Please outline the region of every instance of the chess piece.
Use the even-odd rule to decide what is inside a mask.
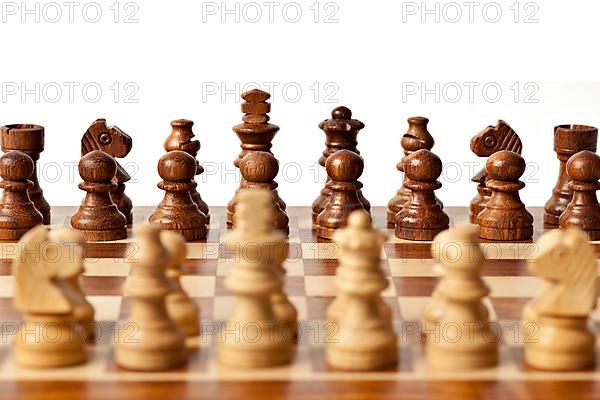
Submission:
[[[597,143],[598,129],[594,127],[581,125],[560,125],[555,128],[554,133],[554,149],[556,152],[560,163],[558,179],[551,196],[544,208],[544,223],[553,226],[558,226],[560,217],[565,210],[572,197],[572,193],[569,187],[569,180],[566,170],[566,164],[571,156],[583,150],[596,151]]]
[[[128,173],[119,163],[116,159],[126,157],[130,152],[132,148],[132,138],[116,126],[108,126],[105,119],[98,119],[93,122],[85,133],[81,140],[81,155],[83,156],[93,151],[98,150],[102,151],[114,158],[117,166],[117,171],[113,180],[118,185],[111,192],[112,201],[116,204],[120,212],[126,216],[127,224],[131,225],[133,221],[132,207],[132,202],[125,192],[126,186],[126,182],[130,181],[131,177]]]
[[[255,151],[260,151],[271,152],[272,140],[280,128],[276,125],[269,123],[270,118],[268,114],[270,111],[271,104],[267,102],[271,95],[258,89],[254,89],[242,94],[242,99],[245,100],[241,107],[243,114],[243,123],[233,127],[234,131],[240,140],[242,150],[234,162],[234,167],[239,168],[239,164],[244,156],[249,153]],[[227,222],[228,226],[232,226],[235,209],[235,205],[237,200],[235,194],[227,207]],[[279,196],[277,200],[281,209],[286,211],[286,204]]]
[[[577,226],[585,232],[588,236],[589,240],[600,240],[600,205],[597,198],[596,191],[600,189],[600,156],[588,150],[584,150],[572,156],[567,163],[566,169],[569,182],[569,189],[572,193],[572,199],[567,206],[560,218],[560,227],[565,228],[572,226]]]
[[[524,342],[524,357],[527,364],[538,369],[554,371],[572,371],[584,369],[594,365],[596,356],[595,335],[590,329],[588,322],[590,314],[595,307],[597,299],[596,278],[596,261],[594,247],[588,242],[585,234],[575,227],[564,230],[552,230],[544,234],[537,242],[537,250],[528,261],[528,267],[532,273],[544,280],[541,291],[529,304],[524,311],[523,325],[525,329],[531,324],[535,324],[536,330],[535,337]]]
[[[272,215],[274,228],[280,230],[287,236],[289,233],[289,219],[285,211],[281,209],[277,200],[279,197],[277,193],[278,184],[274,180],[277,175],[279,168],[278,162],[272,154],[267,152],[250,152],[243,157],[239,164],[240,172],[243,178],[239,190],[250,189],[262,189],[267,190],[272,194],[273,200],[273,210]],[[232,224],[235,228],[235,219]]]
[[[483,312],[484,306],[481,300],[488,295],[489,291],[481,277],[481,271],[486,261],[478,240],[478,229],[471,225],[465,225],[439,235],[435,240],[438,247],[445,249],[440,255],[440,262],[444,264],[445,273],[435,289],[445,301],[445,308],[437,317],[436,329],[440,332],[433,341],[430,336],[425,344],[426,361],[432,369],[449,371],[466,371],[496,365],[498,357],[498,337],[490,326],[487,312]],[[468,333],[466,332],[464,327],[468,327]]]
[[[421,149],[431,150],[434,145],[434,140],[427,128],[429,120],[424,117],[412,117],[408,119],[409,128],[407,132],[402,136],[401,145],[403,149],[404,155],[403,159],[397,164],[397,170],[404,173],[404,166],[403,164],[405,157]],[[402,185],[393,198],[388,202],[387,221],[389,225],[395,225],[396,221],[396,214],[400,211],[410,198],[410,190],[406,188],[405,183],[407,178],[405,174]],[[440,201],[436,199],[439,204],[442,205]]]
[[[62,229],[49,231],[48,238],[62,249],[67,249],[69,262],[61,265],[58,272],[60,277],[73,289],[72,302],[72,312],[74,320],[82,327],[84,336],[87,342],[94,342],[99,334],[95,322],[95,311],[91,304],[87,301],[83,292],[80,286],[79,279],[81,274],[85,272],[84,264],[85,256],[84,252],[86,244],[85,239],[82,233],[78,231],[70,229]]]
[[[3,180],[0,185],[3,191],[0,201],[0,240],[18,240],[28,231],[36,225],[42,224],[43,220],[42,214],[36,209],[28,194],[28,188],[32,186],[32,182],[29,180],[34,170],[34,164],[31,158],[26,154],[22,152],[14,150],[4,154],[0,159],[0,176]]]
[[[442,171],[442,161],[434,154],[428,150],[422,149],[408,155],[404,159],[403,169],[405,174],[404,187],[410,191],[411,195],[409,201],[397,212],[395,234],[397,238],[420,241],[431,241],[438,233],[449,228],[449,218],[436,198],[434,192],[442,186],[438,179]]]
[[[157,186],[166,192],[163,199],[149,219],[153,223],[159,223],[163,229],[176,232],[184,236],[187,241],[194,241],[206,239],[207,233],[206,217],[198,208],[191,198],[190,192],[196,185],[193,179],[197,169],[195,158],[183,151],[175,150],[169,152],[161,157],[158,163],[158,171],[162,180]]]
[[[79,173],[83,181],[78,187],[87,193],[82,204],[75,215],[71,219],[72,228],[82,231],[87,241],[109,241],[125,239],[127,235],[127,222],[126,218],[112,201],[110,193],[117,185],[113,181],[117,168],[116,163],[112,157],[106,153],[96,149],[82,157],[79,163]]]
[[[15,362],[22,366],[34,368],[54,368],[75,365],[86,361],[85,342],[82,327],[77,322],[73,310],[79,296],[72,287],[60,278],[60,269],[70,268],[74,265],[69,258],[69,251],[62,246],[49,240],[47,228],[38,226],[24,235],[19,243],[18,252],[13,260],[13,274],[15,283],[14,304],[17,309],[24,314],[24,320],[15,336]]]
[[[164,144],[164,149],[168,152],[174,150],[181,150],[186,152],[196,159],[196,175],[199,176],[204,172],[204,169],[196,158],[201,146],[199,140],[192,140],[195,136],[192,130],[194,123],[193,121],[184,119],[179,119],[171,122],[172,132],[166,140]],[[210,215],[208,206],[201,197],[195,186],[190,192],[192,199],[196,204],[202,213],[206,216],[207,224],[210,224]]]
[[[367,273],[372,275],[373,271],[379,271],[381,260],[381,248],[387,238],[385,234],[374,229],[370,222],[364,225],[361,210],[356,210],[350,216],[348,222],[348,228],[337,231],[334,235],[338,249],[337,255],[339,260],[339,264],[336,269],[336,275],[342,278],[355,274],[357,266],[368,271]],[[335,298],[328,307],[326,313],[327,320],[333,323],[337,323],[340,318],[345,314],[347,307],[347,294],[342,290],[338,290]],[[389,320],[391,325],[391,320],[392,316],[389,308],[378,295],[374,297],[377,302],[380,314]],[[347,240],[351,237],[354,240]]]
[[[391,323],[391,312],[381,298],[381,291],[388,287],[389,283],[380,267],[380,256],[386,236],[372,228],[369,214],[364,211],[355,211],[350,215],[347,228],[337,231],[334,236],[335,241],[343,252],[344,267],[336,270],[336,285],[338,289],[338,296],[343,295],[343,310],[332,323],[337,324],[338,330],[334,339],[326,344],[326,359],[328,364],[336,368],[347,370],[367,371],[378,370],[396,362],[398,353],[397,346],[397,338]]]
[[[44,126],[29,124],[15,124],[5,126],[0,128],[0,133],[2,137],[2,149],[5,153],[16,149],[30,156],[34,164],[34,168],[33,172],[29,178],[33,184],[28,190],[29,197],[34,204],[36,209],[43,215],[43,225],[50,225],[51,221],[51,210],[50,206],[44,197],[43,192],[39,184],[37,170],[37,163],[40,157],[40,153],[44,151]]]
[[[325,132],[326,138],[326,148],[319,159],[319,164],[324,167],[329,156],[339,150],[349,150],[359,155],[360,153],[357,148],[357,134],[366,126],[360,121],[352,118],[352,113],[350,109],[343,106],[335,108],[332,112],[332,118],[323,121],[319,124],[319,128]],[[312,203],[312,222],[316,226],[318,216],[323,210],[329,200],[331,192],[326,183],[318,198]],[[365,210],[370,211],[370,204],[363,195],[360,189],[358,193],[359,198]],[[326,182],[330,182],[329,177]]]
[[[497,152],[503,150],[510,150],[520,155],[522,151],[522,142],[517,134],[506,122],[499,120],[496,126],[489,126],[475,136],[471,140],[470,147],[472,152],[479,157],[488,157]],[[487,176],[484,168],[472,178],[472,181],[478,184],[477,189],[478,193],[472,200],[470,204],[470,223],[477,224],[477,216],[485,206],[491,195],[491,190],[486,187]]]
[[[440,334],[439,328],[439,324],[443,316],[447,306],[447,300],[442,290],[440,290],[439,285],[433,290],[430,301],[425,308],[423,314],[423,330],[422,328],[423,337],[426,339],[428,335],[432,336],[434,340],[438,340],[435,336]],[[431,247],[432,256],[436,262],[433,268],[434,273],[441,281],[446,275],[446,264],[448,260],[446,252],[449,249],[448,244],[452,247],[453,239],[456,234],[456,230],[446,230],[437,235]],[[489,319],[489,312],[486,306],[481,303],[479,313],[482,318]],[[452,255],[453,259],[456,255]]]
[[[160,236],[160,226],[156,224],[139,225],[135,230],[135,241],[138,251],[127,260],[131,268],[130,273],[123,287],[124,294],[132,300],[132,307],[129,316],[119,324],[118,340],[115,350],[115,358],[118,365],[126,369],[142,371],[158,371],[172,369],[186,362],[185,334],[169,316],[165,301],[168,294],[172,292],[172,286],[165,273],[165,267],[170,262],[168,253],[161,243]]]
[[[226,280],[226,287],[237,299],[232,313],[225,326],[225,331],[231,333],[223,336],[218,349],[218,358],[221,364],[243,369],[252,369],[287,364],[292,361],[294,345],[293,341],[287,338],[284,325],[276,316],[272,301],[273,294],[280,291],[283,283],[280,274],[274,266],[274,259],[266,245],[271,246],[265,239],[277,238],[281,242],[285,241],[281,235],[272,230],[271,214],[272,210],[272,195],[266,190],[243,190],[238,193],[238,200],[235,211],[236,228],[223,240],[227,249],[234,252],[236,261],[233,265],[233,270]]]
[[[168,251],[168,263],[166,269],[166,276],[171,280],[172,290],[166,297],[166,305],[169,316],[184,331],[187,336],[197,336],[200,332],[200,311],[199,307],[185,292],[180,282],[182,274],[182,265],[186,258],[187,250],[185,238],[177,233],[169,231],[162,231],[160,234],[160,239],[163,246]]]
[[[326,163],[326,169],[329,179],[326,185],[331,192],[329,200],[322,212],[318,215],[317,222],[316,233],[319,238],[332,239],[333,235],[336,230],[345,226],[348,218],[351,213],[356,210],[364,210],[364,207],[358,196],[357,191],[362,188],[362,184],[358,180],[363,172],[364,164],[362,157],[354,152],[347,150],[339,150],[328,157]]]
[[[529,213],[520,199],[519,192],[526,185],[518,179],[523,175],[526,167],[524,159],[515,152],[504,150],[494,154],[487,159],[486,166],[487,181],[486,186],[492,190],[492,194],[485,207],[478,216],[478,222],[480,226],[480,237],[484,239],[502,241],[514,241],[531,239],[533,232],[533,216]]]

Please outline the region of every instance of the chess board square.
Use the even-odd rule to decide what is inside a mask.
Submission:
[[[95,310],[95,321],[117,321],[119,318],[121,307],[122,297],[118,295],[112,296],[97,296],[91,295],[86,297]]]
[[[307,276],[304,278],[306,290],[306,295],[310,297],[316,296],[317,297],[331,297],[336,295],[337,291],[335,287],[335,277],[331,276]],[[396,296],[396,290],[390,278],[388,278],[389,286],[381,294],[383,297]]]
[[[215,276],[217,268],[218,260],[210,259],[203,260],[201,259],[186,259],[181,267],[183,275],[192,275],[211,276]]]
[[[190,297],[211,297],[215,295],[215,282],[216,278],[213,276],[182,276],[180,280],[181,284],[183,288]]]
[[[122,286],[126,280],[126,276],[90,276],[86,275],[80,277],[80,284],[84,293],[91,296],[114,295],[114,296],[122,294]]]
[[[536,277],[516,277],[483,277],[485,282],[491,290],[490,296],[496,298],[522,298],[533,297],[538,291],[541,285],[541,280]]]
[[[9,298],[14,296],[14,281],[13,277],[9,275],[10,276],[0,276],[0,298],[4,297],[5,298]]]
[[[0,276],[4,276],[11,275],[12,273],[12,261],[10,260],[1,260],[0,258]]]
[[[304,276],[304,261],[301,259],[297,259],[291,260],[287,259],[283,264],[287,276],[292,277],[300,277]],[[229,260],[219,260],[217,264],[216,271],[216,275],[220,277],[226,277],[230,275],[234,267],[233,261]]]
[[[85,269],[84,275],[89,276],[128,276],[130,268],[130,265],[126,263],[124,259],[116,258],[87,258],[84,265]]]
[[[187,259],[202,259],[200,260],[218,259],[219,258],[221,247],[218,243],[210,242],[212,243],[187,243]]]

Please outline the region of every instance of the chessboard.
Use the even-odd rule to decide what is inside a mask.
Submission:
[[[113,352],[119,321],[128,311],[131,303],[120,293],[129,268],[124,259],[135,253],[130,231],[128,240],[89,243],[86,252],[86,271],[81,280],[81,286],[96,310],[98,342],[89,346],[89,360],[85,365],[49,370],[31,370],[18,367],[13,360],[12,337],[20,316],[11,304],[14,288],[11,273],[11,260],[15,254],[18,243],[0,242],[0,318],[2,339],[0,343],[0,398],[68,399],[73,398],[125,398],[172,399],[182,396],[217,399],[224,398],[264,399],[287,398],[331,399],[498,398],[559,398],[564,399],[600,397],[600,366],[588,371],[568,373],[553,373],[533,370],[523,363],[522,343],[536,332],[523,332],[520,322],[523,307],[539,288],[540,281],[528,272],[525,261],[536,251],[535,239],[543,233],[541,209],[531,209],[537,223],[533,240],[522,242],[486,242],[482,245],[488,261],[483,271],[484,279],[492,292],[486,303],[501,335],[500,361],[497,367],[466,373],[429,371],[424,361],[420,327],[421,314],[437,281],[433,268],[431,242],[411,242],[397,239],[385,221],[386,210],[379,206],[372,210],[374,225],[389,235],[381,256],[381,264],[391,284],[382,295],[393,312],[395,328],[399,336],[400,356],[397,364],[384,371],[365,373],[348,372],[331,369],[325,362],[324,349],[328,340],[335,340],[335,327],[325,321],[325,309],[335,295],[334,279],[337,263],[337,245],[317,238],[311,228],[310,209],[306,207],[292,207],[288,210],[290,218],[289,257],[286,263],[286,291],[299,312],[300,334],[295,361],[289,366],[259,370],[239,371],[219,366],[215,356],[216,347],[223,333],[221,329],[233,306],[233,299],[223,284],[235,259],[219,242],[227,230],[225,208],[213,207],[209,236],[205,241],[189,243],[182,284],[188,293],[201,307],[202,335],[188,340],[190,355],[188,365],[173,371],[154,373],[140,373],[121,369],[115,364]],[[54,207],[52,228],[66,226],[76,207]],[[464,208],[446,208],[453,224],[468,221],[468,210]],[[152,211],[151,207],[136,207],[134,224],[144,222]],[[591,317],[597,326],[600,321],[600,312]]]

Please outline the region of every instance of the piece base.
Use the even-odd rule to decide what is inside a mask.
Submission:
[[[122,240],[127,238],[127,229],[125,226],[124,228],[115,230],[80,230],[83,234],[86,241],[95,242],[113,241],[118,240]]]
[[[480,238],[488,240],[501,241],[512,241],[527,240],[532,238],[533,234],[533,226],[524,227],[515,229],[500,229],[496,228],[486,227],[480,225]]]
[[[395,236],[400,239],[415,241],[430,241],[434,239],[436,235],[443,231],[448,229],[449,226],[432,229],[419,229],[402,227],[397,225],[395,232]]]
[[[0,229],[0,240],[11,240],[16,241],[20,239],[23,235],[29,231],[29,230],[33,228],[19,229]]]
[[[186,363],[186,353],[185,348],[156,351],[139,351],[120,348],[117,347],[115,354],[115,360],[118,366],[124,369],[135,371],[162,371],[176,368]]]
[[[328,365],[336,369],[346,371],[373,371],[382,370],[396,363],[398,358],[397,351],[395,347],[384,348],[376,351],[362,352],[350,351],[344,348],[337,348],[329,346],[326,351],[326,359]]]

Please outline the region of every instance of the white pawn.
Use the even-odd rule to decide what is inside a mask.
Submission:
[[[169,262],[169,255],[160,240],[160,226],[155,224],[146,224],[135,229],[137,250],[133,256],[127,260],[131,267],[130,274],[124,286],[124,294],[132,299],[132,309],[126,320],[120,322],[118,337],[115,354],[117,364],[126,369],[146,371],[155,371],[171,369],[186,362],[185,334],[173,320],[169,317],[166,306],[166,297],[172,290],[172,286],[165,274],[165,267]]]
[[[49,238],[53,241],[68,249],[70,262],[61,266],[59,273],[61,277],[73,288],[78,295],[74,300],[73,307],[73,314],[76,321],[82,326],[85,338],[89,342],[93,342],[96,340],[98,333],[95,323],[95,311],[91,304],[87,301],[79,283],[79,279],[82,273],[85,272],[84,263],[85,256],[84,253],[86,242],[83,234],[79,231],[72,229],[62,229],[49,232]]]
[[[15,361],[22,366],[36,368],[51,368],[68,366],[82,363],[86,360],[85,341],[82,328],[75,318],[74,309],[81,296],[67,283],[60,277],[59,270],[63,268],[69,268],[73,265],[69,257],[69,251],[59,243],[49,241],[47,227],[40,226],[31,230],[21,238],[18,253],[13,261],[13,273],[15,281],[14,306],[24,314],[24,322],[17,333],[15,341]]]
[[[333,367],[345,370],[367,371],[381,369],[397,361],[397,337],[392,327],[389,308],[382,302],[381,293],[389,284],[380,266],[379,257],[385,236],[372,228],[369,215],[363,211],[355,211],[348,218],[348,227],[335,233],[334,239],[342,252],[342,261],[344,267],[337,270],[336,283],[340,296],[343,296],[343,312],[335,316],[338,330],[334,340],[328,343],[326,349],[326,362]]]
[[[187,254],[186,239],[181,235],[172,231],[162,231],[160,234],[161,243],[165,247],[169,254],[169,261],[166,270],[166,275],[171,281],[173,291],[167,295],[166,304],[169,316],[177,323],[187,336],[197,336],[200,332],[200,326],[199,324],[200,312],[199,306],[186,294],[181,285],[180,280],[182,273],[181,268],[182,264],[185,260]]]
[[[489,290],[481,278],[481,271],[486,261],[479,243],[478,227],[465,225],[439,234],[435,239],[435,244],[443,251],[439,252],[440,261],[445,267],[446,271],[435,290],[446,303],[442,313],[436,316],[437,322],[435,329],[438,333],[433,341],[430,332],[425,345],[426,359],[429,366],[434,369],[449,371],[471,370],[496,365],[498,356],[498,332],[490,326],[488,312],[484,310],[482,299],[489,295]]]
[[[232,313],[226,324],[225,330],[227,334],[221,336],[222,340],[218,349],[218,359],[223,365],[244,369],[267,367],[290,363],[293,357],[294,347],[293,338],[286,337],[285,328],[275,313],[272,300],[273,294],[279,292],[283,284],[281,274],[274,266],[274,259],[270,255],[272,251],[264,243],[264,233],[272,230],[272,201],[270,192],[262,190],[241,190],[238,194],[238,201],[235,212],[236,228],[224,239],[225,247],[236,254],[232,272],[226,281],[226,286],[236,297],[236,302]]]
[[[553,230],[543,235],[537,242],[537,251],[528,261],[529,270],[544,280],[540,292],[523,310],[523,329],[531,333],[530,324],[535,324],[536,332],[524,342],[524,356],[527,364],[538,369],[556,371],[574,371],[591,367],[595,362],[595,335],[589,325],[589,315],[595,307],[597,299],[596,280],[596,258],[594,248],[588,241],[585,233],[578,228],[573,227],[566,230]]]

